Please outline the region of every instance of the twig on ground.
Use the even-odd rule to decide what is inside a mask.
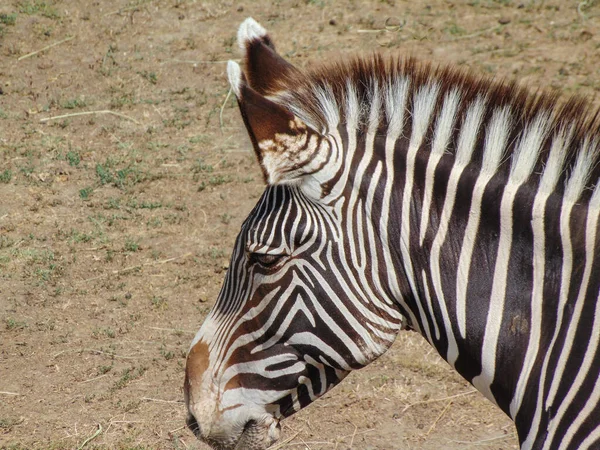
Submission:
[[[77,450],[81,450],[82,449],[91,441],[100,435],[103,429],[101,424],[98,424],[98,428],[94,434],[86,439],[78,448]]]
[[[197,333],[194,331],[179,329],[173,328],[153,327],[148,327],[146,328],[155,330],[164,331],[168,331],[178,333],[185,333],[193,334]]]
[[[429,435],[433,430],[437,424],[438,422],[444,415],[452,404],[454,400],[450,400],[448,403],[429,428],[425,435],[425,436],[429,436]]]
[[[230,88],[224,101],[220,109],[219,118],[220,130],[222,136],[223,134],[223,112],[226,105],[230,97],[232,90],[231,88]]]
[[[29,53],[18,58],[17,61],[20,61],[24,59],[28,58],[44,51],[56,46],[74,39],[75,36],[70,36],[60,41],[56,42],[36,51]]]
[[[489,443],[490,442],[511,438],[514,436],[511,434],[503,434],[505,435],[500,435],[489,438],[484,439],[475,441],[465,441],[449,440],[449,441],[457,444],[466,445],[485,445]]]
[[[503,28],[503,25],[498,25],[496,26],[481,30],[477,32],[466,35],[455,37],[448,40],[448,42],[452,42],[460,40],[469,39],[483,35],[489,33],[499,30]]]
[[[166,400],[150,398],[146,397],[143,397],[139,399],[145,401],[149,401],[161,403],[168,403],[181,404],[185,402],[182,400]]]
[[[12,392],[4,391],[0,391],[0,394],[3,395],[22,396],[21,395],[23,394]]]
[[[89,352],[97,354],[109,356],[114,358],[125,359],[138,359],[147,358],[150,356],[139,357],[141,356],[131,356],[119,355],[112,353],[110,353],[95,349],[89,349],[83,348],[85,349],[76,349],[64,350],[57,353],[52,358],[56,358],[61,355],[66,353],[79,352]]]
[[[352,424],[355,427],[354,432],[352,435],[350,443],[349,448],[352,449],[354,441],[358,428],[356,425]]]
[[[299,432],[297,432],[292,436],[290,437],[279,443],[278,443],[273,446],[269,447],[268,450],[277,450],[286,447],[288,443],[289,443],[293,440],[298,436]]]
[[[110,15],[119,14],[120,14],[124,12],[137,9],[143,6],[147,6],[148,5],[156,2],[158,0],[151,0],[143,2],[142,2],[132,6],[120,8],[120,9],[106,13],[102,16],[105,17]]]
[[[470,395],[479,391],[474,389],[469,391],[449,396],[443,398],[427,400],[415,402],[405,406],[403,410],[399,413],[402,414],[412,407],[419,405],[433,403],[442,401],[451,400],[460,397]]]
[[[102,378],[107,376],[107,374],[103,374],[96,377],[79,382],[81,384],[91,382]]]
[[[161,62],[161,65],[171,63],[180,63],[197,65],[200,64],[224,64],[228,62],[230,60],[222,60],[208,61],[198,60],[200,61],[194,60],[188,60],[173,59]],[[241,60],[239,59],[231,59],[234,61],[238,62]]]
[[[149,263],[142,264],[128,267],[123,269],[110,271],[98,276],[83,280],[80,280],[79,283],[93,281],[111,275],[116,275],[128,272],[133,270],[137,270],[146,267],[150,267],[171,262],[175,260],[184,258],[192,255],[191,252],[183,255]]]
[[[57,120],[67,118],[81,116],[99,114],[108,114],[116,116],[133,122],[138,125],[142,125],[137,120],[129,116],[110,110],[97,110],[95,111],[87,111],[75,113],[66,114],[62,115],[49,117],[40,119],[40,122],[45,122],[53,120]]]

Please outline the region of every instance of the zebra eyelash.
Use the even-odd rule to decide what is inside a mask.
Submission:
[[[247,258],[250,265],[257,265],[268,270],[272,270],[279,267],[281,264],[289,255],[283,254],[271,254],[263,253],[247,252]]]

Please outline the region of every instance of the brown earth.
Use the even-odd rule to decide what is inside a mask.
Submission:
[[[600,89],[600,6],[597,1],[534,0],[372,0],[341,2],[318,0],[219,2],[187,0],[94,1],[74,0],[8,0],[0,6],[0,448],[55,448],[179,449],[204,448],[184,427],[182,384],[185,354],[192,338],[217,295],[237,230],[264,187],[226,80],[225,61],[239,57],[235,40],[237,25],[251,15],[270,30],[282,54],[299,67],[360,52],[408,53],[443,63],[472,67],[475,72],[519,78],[533,87],[548,86],[592,98]],[[511,421],[455,374],[417,335],[403,332],[389,353],[369,367],[354,374],[324,398],[285,422],[280,449],[410,449],[517,448]]]

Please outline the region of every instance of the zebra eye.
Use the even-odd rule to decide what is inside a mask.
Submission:
[[[263,254],[261,253],[249,253],[248,257],[251,264],[257,264],[263,267],[268,268],[272,268],[278,264],[286,255]]]

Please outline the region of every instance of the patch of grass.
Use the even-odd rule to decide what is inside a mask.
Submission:
[[[175,357],[175,353],[166,349],[163,344],[160,349],[160,353],[167,361],[172,359]]]
[[[12,251],[12,256],[25,259],[25,263],[28,265],[37,264],[42,264],[51,263],[55,258],[54,252],[50,250],[46,249],[24,248],[17,248]]]
[[[11,181],[13,175],[11,170],[7,169],[2,172],[0,172],[0,182],[3,183],[7,184],[8,183]]]
[[[116,333],[111,327],[103,329],[103,333],[106,337],[111,338],[111,339],[116,337]]]
[[[17,14],[17,13],[8,14],[4,13],[0,13],[0,23],[4,25],[10,26],[14,26],[16,22]]]
[[[174,107],[174,113],[172,118],[162,120],[165,127],[171,127],[180,130],[184,129],[192,123],[192,121],[189,117],[189,107]]]
[[[90,195],[93,191],[93,188],[91,187],[87,187],[80,190],[79,191],[79,195],[82,200],[88,200]]]
[[[157,202],[145,201],[138,202],[136,199],[132,199],[127,202],[127,207],[134,209],[151,209],[149,210],[157,209],[163,207],[163,206],[162,202],[158,201]]]
[[[112,391],[119,390],[123,388],[132,381],[139,378],[144,374],[147,369],[144,367],[139,367],[136,371],[135,367],[124,369],[120,377],[111,388]]]
[[[96,174],[99,178],[102,185],[110,184],[114,182],[114,177],[112,171],[110,170],[110,166],[108,162],[104,164],[96,164]]]
[[[160,296],[153,296],[151,299],[152,306],[157,309],[165,309],[167,306],[167,302],[165,298]]]
[[[35,0],[31,1],[21,1],[17,3],[18,8],[20,13],[30,15],[34,15],[38,14],[48,18],[55,19],[59,18],[60,16],[57,10],[50,4],[44,1],[39,0]]]
[[[23,419],[8,418],[2,417],[4,418],[0,418],[0,430],[5,430],[10,431],[14,426],[19,424],[23,422]],[[7,449],[11,449],[14,447],[7,447]],[[15,448],[25,448],[19,446]]]
[[[50,263],[47,267],[43,268],[35,268],[34,274],[38,277],[39,281],[44,283],[49,281],[57,274],[62,270],[56,263]]]
[[[140,246],[138,242],[137,242],[131,238],[127,238],[124,245],[124,250],[128,252],[136,252],[140,250]]]
[[[208,254],[209,257],[214,260],[219,259],[221,259],[225,257],[225,251],[221,249],[213,247],[214,248],[209,249]]]
[[[95,170],[101,185],[112,185],[120,189],[132,186],[144,181],[149,181],[160,178],[160,175],[154,175],[144,172],[134,164],[121,168],[116,168],[114,162],[108,159],[103,164],[97,163]]]
[[[155,72],[141,71],[142,72],[137,72],[137,73],[152,84],[156,84],[158,80],[157,78],[157,74]]]
[[[81,232],[73,229],[71,229],[68,235],[69,235],[69,240],[73,243],[86,243],[91,241],[95,238],[94,237],[92,233]]]
[[[6,318],[5,321],[5,326],[7,330],[20,330],[24,329],[28,327],[28,324],[24,321],[19,321],[13,318]]]
[[[218,175],[211,177],[208,181],[210,186],[218,186],[224,184],[229,183],[233,181],[233,177],[232,177],[228,175]]]
[[[218,217],[220,217],[221,223],[225,224],[226,225],[230,223],[232,217],[230,214],[226,213],[225,213]]]
[[[451,23],[446,27],[444,31],[454,36],[460,36],[466,34],[466,30],[463,28],[454,23]]]
[[[61,107],[65,109],[74,109],[81,108],[87,106],[87,100],[83,97],[79,97],[81,98],[77,98],[64,101],[61,103]]]
[[[102,375],[107,373],[111,371],[113,367],[112,365],[100,365],[102,366],[98,366],[97,371],[98,375]]]
[[[146,226],[149,228],[158,228],[162,227],[162,221],[157,217],[156,217],[147,221]],[[1,259],[0,262],[1,264]]]
[[[81,160],[79,153],[75,151],[68,151],[66,155],[66,159],[70,166],[75,167],[79,165]]]
[[[192,171],[194,174],[205,173],[212,173],[214,170],[214,166],[209,164],[205,164],[203,159],[200,158],[194,163],[192,167]]]

